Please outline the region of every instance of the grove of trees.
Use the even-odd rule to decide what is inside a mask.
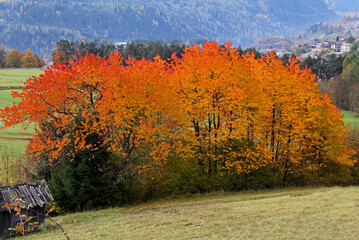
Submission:
[[[13,49],[6,53],[5,50],[0,50],[0,67],[13,68],[37,68],[45,66],[45,63],[43,59],[35,54],[32,53],[30,49],[28,49],[22,54],[19,50],[15,49]]]
[[[196,45],[184,49],[182,54],[174,54],[165,60],[158,56],[151,60],[131,58],[125,58],[118,52],[102,58],[93,54],[80,55],[76,61],[52,66],[44,71],[42,75],[28,79],[21,92],[14,92],[13,96],[20,99],[19,104],[0,110],[0,116],[6,128],[18,124],[35,124],[36,133],[26,149],[29,160],[28,173],[38,177],[46,177],[59,206],[66,210],[76,210],[100,204],[128,203],[176,194],[203,192],[222,189],[232,190],[318,183],[338,184],[351,182],[352,178],[350,169],[355,163],[353,156],[355,152],[349,148],[346,139],[345,127],[340,113],[327,94],[321,94],[315,81],[316,76],[293,59],[286,65],[273,54],[257,57],[253,53],[242,54],[229,43],[220,47],[214,42],[208,42],[201,48]]]
[[[16,49],[14,49],[10,51],[9,52],[7,55],[5,62],[6,62],[5,66],[9,68],[9,67],[20,68],[21,66],[22,53],[18,50]]]

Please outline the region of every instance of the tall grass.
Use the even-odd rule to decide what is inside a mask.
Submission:
[[[20,182],[23,182],[25,179],[25,175],[23,172],[23,161],[21,153],[19,150],[19,146],[14,145],[4,144],[0,142],[0,186],[3,185],[8,185]]]

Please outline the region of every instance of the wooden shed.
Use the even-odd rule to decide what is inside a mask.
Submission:
[[[31,206],[29,210],[25,209],[22,210],[21,214],[25,214],[27,216],[33,216],[32,222],[36,222],[42,225],[45,223],[45,204],[54,201],[45,180],[36,181],[12,185],[0,187],[0,239],[8,238],[15,235],[16,233],[7,229],[11,228],[15,228],[16,224],[20,221],[19,216],[16,216],[16,212],[12,210],[11,211],[2,207],[7,203],[13,203],[13,196],[21,196],[27,206]],[[31,210],[35,210],[37,212],[31,211]]]

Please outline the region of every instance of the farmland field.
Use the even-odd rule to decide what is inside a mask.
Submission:
[[[41,70],[39,69],[33,68],[31,69],[0,69],[0,87],[20,87],[24,85],[25,80],[33,76],[37,76],[41,74]]]
[[[8,106],[12,106],[14,101],[16,103],[20,100],[16,99],[13,99],[11,95],[11,91],[18,91],[27,79],[33,76],[37,76],[41,74],[41,69],[0,69],[0,109],[4,108]],[[0,147],[14,149],[20,154],[25,151],[26,140],[30,138],[33,132],[31,127],[25,134],[21,129],[21,126],[15,126],[17,127],[6,129],[0,129]]]
[[[114,208],[103,210],[71,214],[54,218],[59,219],[71,239],[162,239],[327,239],[357,239],[359,232],[357,225],[359,221],[359,187],[324,187],[320,188],[302,188],[221,194],[213,194],[173,200],[152,202],[130,207]],[[42,232],[29,235],[26,239],[48,240],[65,239],[59,230],[47,224]]]

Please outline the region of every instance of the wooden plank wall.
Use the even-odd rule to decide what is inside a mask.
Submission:
[[[16,231],[10,231],[7,229],[11,228],[15,228],[16,224],[18,220],[18,216],[15,215],[15,212],[10,213],[7,211],[2,211],[4,212],[0,212],[0,239],[4,239],[16,235]],[[40,207],[38,206],[34,208],[33,208],[37,213],[30,211],[24,210],[27,212],[22,212],[22,214],[24,214],[28,216],[33,216],[34,218],[30,221],[39,223],[40,226],[43,226],[45,223],[45,215],[44,217],[45,211],[44,207]],[[36,231],[40,230],[38,228],[34,230]]]
[[[11,231],[7,230],[11,227],[13,227],[16,225],[16,221],[14,215],[15,214],[10,214],[10,213],[6,211],[4,212],[0,212],[0,239],[2,239],[10,237],[15,235],[15,231]]]

